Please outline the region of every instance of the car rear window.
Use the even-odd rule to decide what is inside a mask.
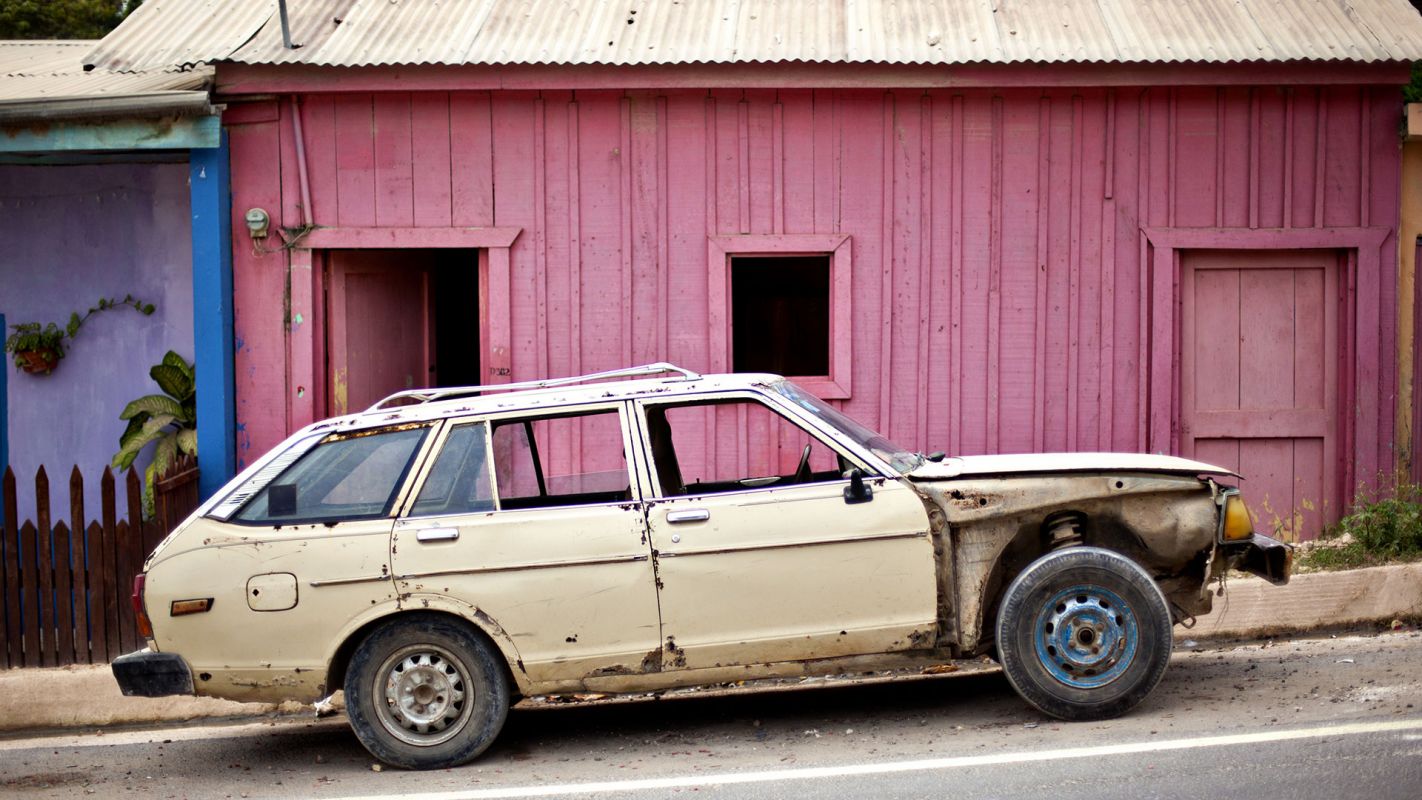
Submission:
[[[324,440],[282,472],[249,501],[234,517],[234,521],[250,524],[288,524],[330,522],[377,518],[389,515],[396,491],[407,474],[429,427],[419,426],[335,435]]]

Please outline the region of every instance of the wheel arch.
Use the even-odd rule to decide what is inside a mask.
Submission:
[[[509,684],[516,694],[523,694],[528,684],[522,661],[512,640],[500,625],[480,609],[450,601],[446,598],[421,598],[416,600],[412,609],[408,598],[403,602],[390,605],[355,622],[344,634],[328,661],[326,683],[328,693],[343,687],[351,659],[356,649],[374,630],[392,622],[425,618],[441,618],[453,621],[481,637],[500,654]]]

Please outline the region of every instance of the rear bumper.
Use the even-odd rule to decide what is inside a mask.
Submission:
[[[1242,570],[1256,575],[1276,585],[1288,584],[1291,575],[1293,546],[1260,534],[1253,534],[1250,541],[1226,544],[1221,547],[1227,556],[1229,568]]]
[[[112,671],[123,695],[128,696],[157,697],[173,695],[194,695],[194,684],[190,668],[180,656],[170,653],[158,653],[144,650],[120,656],[111,663]]]

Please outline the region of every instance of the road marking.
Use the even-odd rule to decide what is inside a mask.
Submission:
[[[1109,756],[1276,742],[1314,738],[1422,730],[1422,719],[1324,726],[1299,729],[1074,748],[980,756],[939,758],[896,762],[630,780],[560,784],[424,793],[401,793],[397,795],[354,795],[337,800],[487,800],[643,791],[902,773]]]

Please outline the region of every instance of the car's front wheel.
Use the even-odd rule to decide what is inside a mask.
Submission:
[[[1172,621],[1167,602],[1152,578],[1138,564],[1115,552],[1093,547],[1072,547],[1051,552],[1029,565],[1009,586],[1000,606],[996,629],[999,660],[1011,684],[1024,699],[1043,712],[1067,720],[1104,719],[1124,714],[1144,699],[1160,681],[1168,665],[1172,643]]]
[[[385,763],[412,769],[449,768],[473,760],[490,745],[502,727],[509,707],[509,687],[497,652],[480,636],[460,623],[436,616],[391,621],[369,634],[352,655],[345,683],[347,711],[354,732],[371,754]]]

